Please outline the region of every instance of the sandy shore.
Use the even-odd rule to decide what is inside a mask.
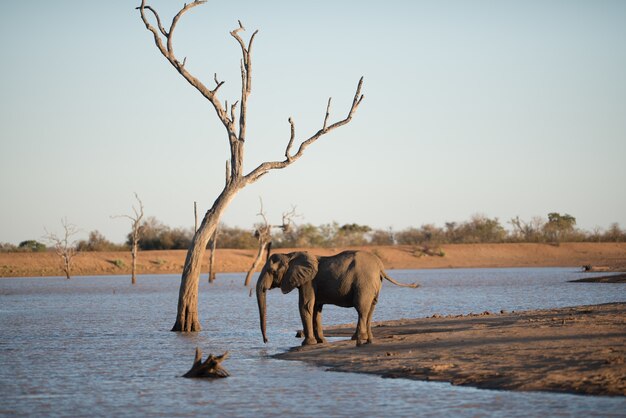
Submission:
[[[298,347],[276,357],[281,359],[305,361],[337,371],[377,374],[386,377],[449,382],[455,385],[465,385],[483,388],[528,391],[550,391],[597,395],[626,396],[626,303],[507,313],[487,313],[455,317],[438,317],[381,322],[373,327],[375,343],[358,347],[349,339],[354,330],[354,325],[331,328],[325,331],[326,337],[339,336],[347,339],[322,345]]]
[[[563,243],[558,246],[546,244],[459,244],[441,246],[444,256],[427,256],[417,246],[374,246],[361,248],[378,255],[388,269],[457,268],[480,267],[561,267],[565,266],[578,267],[585,265],[596,266],[604,270],[626,269],[626,243]],[[63,276],[58,256],[50,251],[45,253],[0,253],[0,277]],[[76,256],[73,269],[73,275],[107,275],[130,274],[131,258],[129,252],[86,252]],[[140,252],[138,260],[138,274],[181,274],[186,254],[186,250],[172,250],[170,251],[148,251]],[[237,250],[221,249],[216,252],[216,272],[244,272],[248,270],[256,254],[256,250]],[[341,248],[326,249],[317,248],[306,250],[319,255],[329,255],[341,252]],[[203,261],[203,272],[208,271],[208,254]],[[288,252],[294,249],[278,249],[277,252]]]

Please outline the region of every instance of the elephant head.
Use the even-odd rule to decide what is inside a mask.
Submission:
[[[275,288],[280,287],[283,293],[287,293],[307,282],[313,280],[317,273],[318,267],[318,262],[316,257],[304,252],[296,252],[287,254],[274,254],[268,258],[259,276],[256,286],[257,301],[259,310],[261,331],[263,336],[263,341],[267,344],[266,329],[266,291]]]

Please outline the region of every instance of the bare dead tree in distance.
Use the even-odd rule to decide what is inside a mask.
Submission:
[[[138,8],[145,27],[152,33],[156,46],[160,52],[182,77],[202,95],[213,107],[219,120],[223,126],[230,145],[230,158],[226,164],[226,176],[224,188],[205,215],[193,237],[184,265],[181,280],[176,321],[171,331],[189,332],[201,330],[198,313],[198,287],[202,255],[208,242],[218,225],[221,216],[227,206],[237,193],[246,186],[255,182],[270,171],[285,168],[300,159],[307,147],[324,135],[350,122],[363,98],[361,91],[363,79],[359,80],[352,104],[346,117],[333,123],[329,123],[331,99],[329,98],[322,126],[317,132],[302,141],[294,153],[293,149],[295,140],[295,124],[292,118],[288,119],[291,129],[291,134],[284,153],[285,159],[263,162],[248,173],[244,173],[243,165],[247,123],[248,101],[252,86],[252,51],[253,43],[258,31],[252,34],[246,44],[240,33],[246,30],[241,22],[230,34],[240,46],[242,56],[241,63],[241,91],[239,99],[229,106],[227,101],[223,103],[218,97],[218,92],[224,83],[214,74],[215,87],[210,88],[189,72],[185,65],[186,57],[181,62],[175,54],[173,46],[173,35],[182,16],[191,9],[206,2],[205,0],[197,0],[184,5],[174,17],[168,29],[164,26],[157,11],[143,0]],[[156,21],[155,27],[150,21]]]
[[[73,264],[73,259],[78,253],[77,246],[76,248],[77,241],[72,239],[80,230],[77,226],[68,222],[67,218],[63,218],[61,222],[63,229],[63,235],[61,236],[49,232],[44,228],[45,232],[44,239],[53,244],[56,253],[61,259],[62,263],[61,267],[68,280],[71,278],[71,271]]]
[[[136,193],[134,193],[135,197],[139,205],[137,209],[134,205],[132,208],[135,215],[116,215],[111,218],[128,218],[131,222],[131,265],[132,263],[131,272],[131,283],[136,285],[136,270],[138,254],[138,250],[140,237],[140,229],[141,221],[144,215],[144,208],[142,202]]]
[[[250,284],[251,278],[261,261],[264,253],[266,253],[266,257],[269,257],[272,239],[272,229],[281,229],[285,232],[289,230],[293,218],[297,216],[294,207],[288,212],[283,213],[282,218],[282,224],[278,225],[269,224],[263,208],[263,202],[260,198],[260,210],[257,215],[262,218],[262,222],[257,227],[254,234],[259,243],[258,253],[251,266],[246,276],[244,284],[247,288]]]
[[[215,230],[215,231],[210,239],[208,246],[210,251],[208,267],[208,282],[213,283],[216,278],[215,263],[216,245],[219,233],[219,224]]]

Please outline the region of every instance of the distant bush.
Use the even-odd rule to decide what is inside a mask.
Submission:
[[[165,225],[152,216],[145,220],[139,228],[140,239],[139,240],[139,248],[142,250],[158,250],[181,249],[188,249],[191,243],[193,232],[190,228],[171,228]],[[127,237],[127,245],[131,246],[132,242],[131,233]]]
[[[17,246],[13,245],[15,244],[5,243],[0,243],[0,252],[16,252],[17,250]]]
[[[46,245],[35,240],[25,240],[27,241],[22,241],[18,246],[17,250],[19,251],[26,252],[43,252],[47,250],[47,249]]]
[[[610,242],[626,242],[626,230],[622,230],[617,222],[610,225],[608,230],[604,232],[601,236],[601,241]]]
[[[394,245],[395,241],[395,233],[391,230],[374,230],[370,235],[369,240],[369,244],[374,245],[386,246],[387,245]]]
[[[279,248],[292,247],[337,247],[370,245],[370,240],[369,235],[371,231],[370,227],[366,225],[350,224],[345,224],[340,227],[338,223],[334,222],[329,224],[323,224],[318,227],[311,224],[298,225],[292,225],[288,231],[276,233],[273,243],[275,247]]]
[[[506,231],[496,218],[490,219],[483,215],[474,215],[470,220],[461,224],[455,234],[459,238],[458,242],[465,243],[495,243],[504,242],[507,235]]]
[[[437,227],[431,224],[423,225],[419,228],[412,227],[401,231],[395,234],[397,243],[401,245],[415,245],[427,243],[438,243],[447,241],[443,229]]]
[[[336,232],[333,240],[336,246],[360,246],[369,244],[369,240],[367,235],[371,230],[370,226],[351,223],[353,224],[345,224],[338,228]]]
[[[126,245],[120,244],[115,244],[108,240],[99,232],[99,231],[95,230],[90,232],[87,240],[82,240],[77,243],[77,249],[82,252],[85,251],[121,251],[129,249]]]
[[[447,222],[441,227],[431,224],[425,224],[419,227],[410,227],[399,231],[387,230],[372,230],[368,225],[328,223],[317,226],[312,224],[292,225],[286,230],[277,230],[273,235],[272,243],[274,248],[326,248],[377,245],[403,245],[429,249],[424,254],[437,256],[442,244],[466,243],[539,242],[558,244],[560,242],[626,242],[626,231],[615,222],[606,230],[595,228],[592,233],[576,228],[576,219],[570,215],[551,212],[547,218],[535,217],[527,222],[515,217],[508,222],[510,230],[505,229],[496,218],[489,218],[483,215],[474,215],[470,220],[463,222]],[[152,217],[145,220],[140,227],[139,249],[147,250],[188,249],[194,234],[191,228],[171,228]],[[216,248],[231,249],[258,249],[258,241],[254,234],[254,228],[230,227],[221,223]],[[91,231],[87,240],[78,241],[77,248],[81,251],[115,251],[128,250],[131,240],[129,233],[127,244],[115,244],[109,241],[99,232]],[[38,252],[47,250],[46,245],[34,240],[21,241],[18,246],[8,243],[0,243],[0,252]]]
[[[584,239],[579,232],[575,230],[576,220],[573,216],[566,214],[562,215],[556,212],[548,213],[548,221],[544,226],[544,232],[547,239],[551,242],[558,243],[564,241],[579,241]]]
[[[257,238],[255,238],[253,229],[244,229],[236,227],[229,227],[222,224],[219,228],[218,236],[216,244],[216,248],[233,249],[248,249],[257,248],[259,244]]]
[[[280,232],[275,235],[273,243],[274,247],[281,248],[306,247],[328,247],[333,245],[332,241],[335,233],[338,227],[337,223],[325,224],[318,227],[311,224],[297,225],[292,225],[288,231]]]

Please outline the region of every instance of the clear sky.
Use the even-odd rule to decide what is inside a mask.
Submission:
[[[333,96],[332,118],[344,117],[360,76],[365,76],[364,100],[352,123],[317,141],[299,162],[284,170],[272,172],[237,196],[222,219],[230,226],[252,227],[261,195],[270,221],[279,222],[280,214],[295,205],[303,223],[354,222],[380,228],[402,229],[427,223],[463,221],[478,213],[506,222],[515,215],[527,220],[555,211],[575,216],[581,228],[607,227],[614,221],[626,225],[626,2],[601,0],[479,1],[354,0],[305,2],[240,0],[228,2],[211,1],[191,11],[180,21],[174,43],[179,58],[187,57],[187,69],[211,86],[214,72],[226,82],[219,96],[234,102],[239,92],[239,47],[229,33],[240,19],[249,30],[259,29],[253,53],[254,68],[245,165],[247,172],[262,161],[281,159],[289,136],[288,116],[295,119],[298,138],[310,135],[322,125],[327,97]],[[140,1],[0,1],[0,34],[3,41],[0,69],[0,242],[18,243],[60,230],[62,216],[85,231],[98,230],[115,243],[124,241],[130,223],[109,216],[131,213],[136,191],[144,202],[146,213],[171,226],[193,226],[193,201],[205,212],[222,189],[228,142],[211,106],[177,74],[158,52],[135,7]],[[158,0],[152,3],[167,24],[183,2]]]

